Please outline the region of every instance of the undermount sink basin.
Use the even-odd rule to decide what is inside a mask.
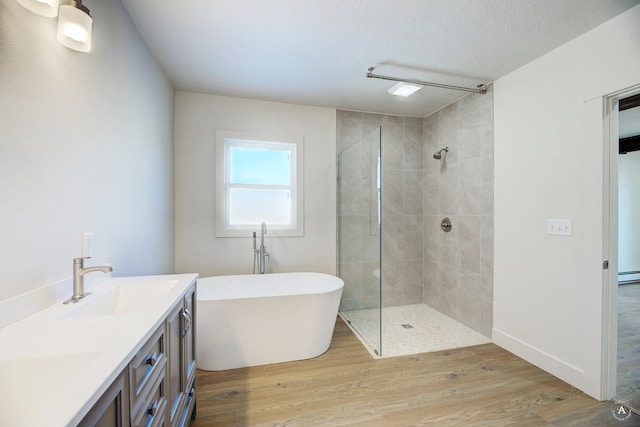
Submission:
[[[127,314],[143,312],[148,310],[153,307],[153,302],[161,298],[173,289],[178,282],[174,280],[161,281],[135,282],[119,284],[108,290],[102,293],[96,294],[89,294],[83,299],[73,305],[71,311],[61,316],[63,318],[70,318],[96,316],[106,316],[118,314]]]

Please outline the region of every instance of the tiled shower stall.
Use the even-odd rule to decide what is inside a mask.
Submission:
[[[345,282],[341,311],[425,304],[487,336],[491,336],[492,320],[493,231],[493,94],[491,89],[485,94],[471,94],[424,118],[403,117],[339,110],[337,114],[337,150],[338,156],[366,135],[375,138],[375,131],[379,128],[381,143],[380,152],[382,201],[381,238],[372,232],[367,234],[368,243],[352,244],[356,236],[343,235],[351,231],[339,230],[339,273]],[[370,183],[368,188],[351,188],[338,197],[338,216],[348,214],[344,209],[347,204],[354,213],[350,200],[372,192]],[[382,277],[380,289],[375,290],[376,282],[370,279],[373,261],[378,261]],[[377,238],[380,243],[381,256],[369,253],[362,259],[355,251],[371,251]],[[360,205],[374,222],[373,198],[369,197],[368,202]],[[450,218],[453,225],[451,232],[443,232],[439,224],[444,217]],[[434,159],[433,154],[446,146],[450,150],[440,160]]]

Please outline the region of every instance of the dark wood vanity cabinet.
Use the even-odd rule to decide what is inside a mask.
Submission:
[[[195,281],[188,289],[184,297],[175,303],[162,323],[146,342],[140,347],[128,365],[82,420],[78,426],[118,427],[131,426],[164,427],[188,426],[195,417],[195,379],[196,373],[195,350],[195,317],[196,299]]]
[[[127,368],[125,369],[109,387],[78,425],[80,427],[111,427],[115,426],[122,427],[129,425],[129,397],[128,393],[129,389]]]
[[[172,310],[167,319],[169,347],[168,375],[169,379],[169,396],[170,426],[181,426],[188,425],[190,420],[195,417],[195,376],[196,372],[195,353],[195,311],[196,305],[195,287],[187,292],[183,301]]]
[[[129,376],[130,414],[132,427],[143,426],[153,427],[167,425],[167,387],[166,373],[167,357],[166,320],[136,354],[128,366]]]

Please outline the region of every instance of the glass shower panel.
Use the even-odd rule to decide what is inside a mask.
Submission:
[[[341,153],[338,160],[338,273],[345,283],[340,309],[341,315],[351,326],[372,348],[376,354],[381,354],[381,205],[381,128],[377,127]]]

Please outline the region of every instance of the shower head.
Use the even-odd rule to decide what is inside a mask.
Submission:
[[[438,160],[442,158],[442,154],[443,150],[446,154],[449,150],[448,146],[436,152],[433,156],[433,158]]]

